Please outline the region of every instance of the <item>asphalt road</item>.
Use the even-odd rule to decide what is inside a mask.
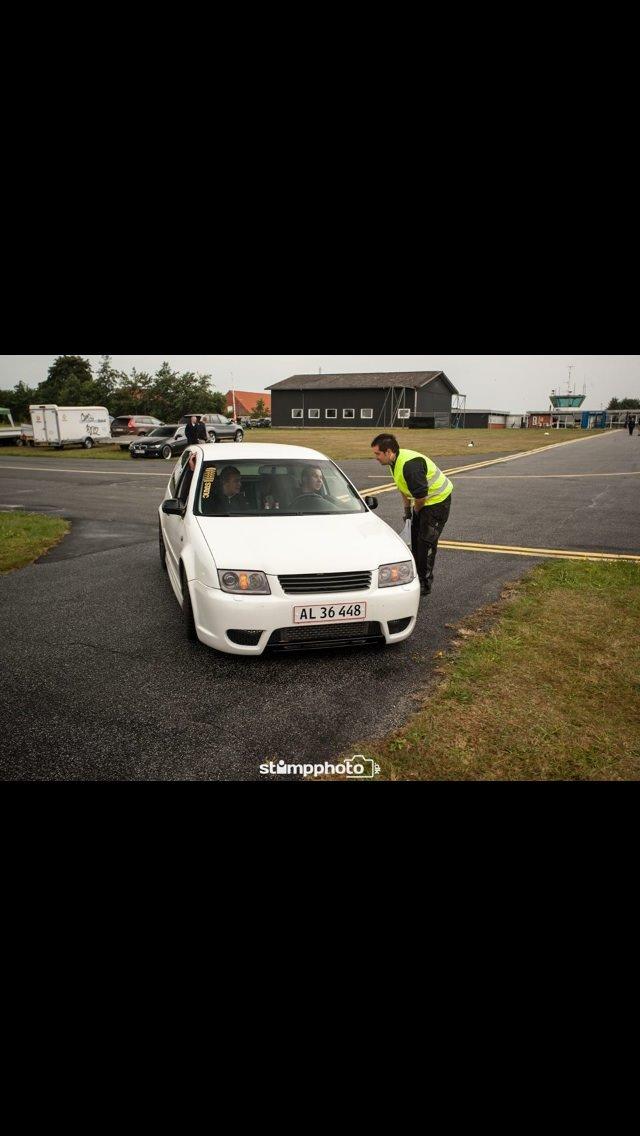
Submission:
[[[171,468],[169,464],[78,461],[2,458],[0,450],[0,510],[14,507],[66,516],[73,522],[72,534],[40,564],[0,578],[3,634],[0,646],[0,703],[5,729],[0,748],[0,778],[38,780],[257,780],[262,761],[324,760],[399,726],[412,710],[412,695],[429,685],[435,653],[446,650],[454,633],[446,627],[499,597],[503,585],[529,571],[538,559],[451,550],[440,551],[434,593],[423,605],[416,635],[407,643],[392,649],[290,655],[248,660],[219,655],[184,640],[180,612],[157,556],[157,511]],[[624,431],[457,476],[454,503],[445,539],[530,547],[638,553],[640,440]],[[375,462],[340,463],[362,491],[388,480]],[[400,530],[401,508],[396,493],[381,494],[379,515]],[[445,469],[488,458],[472,454],[439,462]]]

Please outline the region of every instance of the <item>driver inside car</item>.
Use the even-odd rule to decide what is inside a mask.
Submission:
[[[293,504],[293,508],[304,513],[322,513],[338,511],[340,506],[327,491],[324,475],[320,466],[304,466],[302,473],[299,493]]]
[[[324,478],[321,469],[317,467],[305,467],[302,474],[301,489],[302,495],[314,495],[325,496]]]

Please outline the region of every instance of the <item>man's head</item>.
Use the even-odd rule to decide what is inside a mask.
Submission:
[[[242,478],[239,470],[234,467],[227,467],[224,471],[221,478],[223,491],[224,495],[228,497],[234,497],[238,495],[242,492]]]
[[[304,493],[314,493],[321,494],[324,487],[324,482],[322,472],[319,467],[305,467],[302,476],[302,488]]]
[[[192,416],[190,420],[191,425],[193,426],[197,425],[198,421],[198,419],[196,416]]]
[[[382,434],[375,438],[372,444],[373,455],[379,463],[384,466],[389,466],[394,465],[398,458],[400,450],[400,446],[396,438],[390,434]]]

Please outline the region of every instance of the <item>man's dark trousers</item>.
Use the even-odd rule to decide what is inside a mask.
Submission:
[[[449,518],[451,507],[452,496],[440,504],[429,506],[425,506],[418,512],[414,512],[412,526],[412,550],[416,562],[419,579],[430,589],[433,581],[434,567],[440,538]]]

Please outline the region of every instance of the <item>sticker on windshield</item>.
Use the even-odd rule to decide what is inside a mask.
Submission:
[[[208,467],[204,473],[203,500],[208,501],[210,497],[217,473],[217,468],[213,467]]]

